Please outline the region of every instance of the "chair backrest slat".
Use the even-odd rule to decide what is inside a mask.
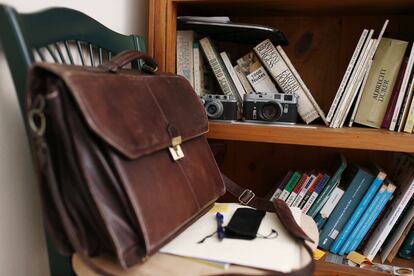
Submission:
[[[66,41],[65,39],[64,44],[66,51],[67,55],[69,59],[70,64],[72,64],[73,66],[74,62],[73,57],[69,47],[67,39]]]
[[[85,60],[84,58],[82,46],[80,41],[78,40],[77,39],[76,44],[77,48],[81,62],[82,66],[85,66]]]
[[[53,45],[57,52],[59,57],[62,64],[67,64],[66,59],[64,57],[59,44],[58,43],[54,43]]]
[[[102,49],[103,48],[99,47],[99,63],[102,64],[103,62],[103,56]]]
[[[51,48],[50,45],[48,45],[45,47],[47,51],[52,58],[55,63],[59,63],[59,61],[57,57]]]
[[[45,62],[46,60],[46,59],[41,50],[42,49],[36,48],[34,50],[38,55],[40,57],[41,61]]]
[[[92,67],[96,67],[95,66],[94,56],[93,45],[89,43],[88,45],[89,47],[89,52],[91,64]]]

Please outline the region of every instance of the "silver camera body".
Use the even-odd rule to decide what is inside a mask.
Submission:
[[[208,94],[200,97],[203,104],[208,117],[211,120],[231,121],[235,121],[239,119],[239,114],[237,101],[235,97],[231,96],[216,94]]]
[[[244,94],[243,111],[243,120],[250,122],[281,123],[284,124],[296,124],[298,115],[297,110],[297,105],[298,97],[294,94],[268,93]]]

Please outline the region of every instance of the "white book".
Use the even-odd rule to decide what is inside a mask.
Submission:
[[[267,39],[254,47],[254,50],[265,67],[284,93],[289,94],[296,94],[298,97],[298,112],[302,119],[308,124],[320,117],[318,112],[302,87],[290,69],[270,40]]]
[[[345,191],[338,187],[335,187],[325,204],[322,208],[320,212],[322,218],[325,218],[323,219],[329,218],[330,214],[332,213],[336,206],[338,204],[344,193],[344,192]]]
[[[193,76],[194,72],[193,69],[193,53],[194,31],[188,31],[178,30],[177,33],[177,38],[176,47],[177,45],[176,54],[176,73],[182,76],[188,80],[194,88]]]
[[[356,80],[355,79],[355,84],[350,93],[349,99],[345,104],[345,112],[341,115],[339,128],[342,128],[349,112],[357,95],[362,93],[361,86],[369,64],[369,62],[368,55],[369,57],[371,51],[373,51],[375,40],[376,39],[371,39],[369,46],[368,44],[367,54],[364,58],[364,60],[362,64],[361,65],[360,72],[356,73],[358,74]]]
[[[319,114],[322,119],[327,126],[329,124],[328,123],[326,119],[325,114],[316,101],[311,93],[309,89],[306,85],[293,65],[281,46],[276,46],[276,48],[279,53],[295,77],[311,102],[313,106]]]
[[[272,196],[271,195],[270,201],[274,201],[274,200],[278,199],[283,191],[279,188],[277,188],[277,189]]]
[[[297,193],[296,193],[292,191],[286,201],[286,204],[291,207],[292,207],[292,204],[296,197],[297,197]]]
[[[350,60],[347,68],[344,75],[331,106],[329,111],[326,117],[327,122],[331,122],[338,104],[342,96],[349,79],[357,61],[368,34],[368,30],[364,29],[357,44]]]
[[[272,81],[271,78],[256,55],[252,52],[249,53],[238,59],[237,62],[241,70],[245,75],[248,81],[256,92],[266,92],[277,93],[278,91],[275,85]]]
[[[370,60],[369,59],[368,64],[364,77],[362,84],[358,92],[357,98],[351,115],[350,121],[348,126],[351,128],[355,119],[358,108],[362,95],[362,91],[363,91],[367,81],[372,64],[372,60]]]
[[[319,194],[314,191],[309,198],[302,209],[302,213],[306,214],[309,210],[315,201]]]
[[[407,91],[407,88],[411,74],[414,62],[414,44],[411,48],[411,50],[408,61],[407,65],[402,82],[395,107],[390,125],[389,130],[394,131],[397,123],[399,114],[403,101],[404,98]]]
[[[220,55],[223,61],[225,66],[229,73],[232,80],[236,87],[238,93],[239,101],[242,102],[244,98],[244,94],[246,94],[246,93],[234,69],[228,56],[226,52],[221,52]]]
[[[414,166],[411,160],[406,167],[403,172],[396,176],[399,179],[395,179],[399,185],[399,190],[396,196],[394,204],[391,205],[384,217],[376,228],[366,245],[363,249],[363,253],[368,259],[372,261],[380,249],[402,212],[405,207],[408,203],[414,193]],[[405,157],[408,158],[413,158],[411,157]]]
[[[408,111],[406,121],[404,125],[404,132],[411,133],[413,132],[414,124],[414,95],[413,95],[412,96],[411,103]],[[411,93],[413,94],[414,87],[414,78],[411,85]],[[408,106],[408,103],[407,104]]]
[[[291,206],[292,207],[298,207],[310,187],[315,179],[316,179],[316,176],[313,174],[309,176],[306,182],[306,183],[296,197]]]
[[[199,43],[194,41],[193,46],[193,60],[194,80],[194,89],[197,95],[199,96],[203,96],[204,94],[204,83],[203,79],[204,79],[203,65],[203,61],[202,56],[200,53]]]
[[[356,85],[357,79],[363,68],[365,62],[367,58],[370,47],[372,44],[372,36],[374,31],[370,30],[366,40],[361,51],[361,53],[357,61],[354,69],[351,74],[349,81],[347,84],[342,97],[333,118],[329,126],[335,128],[339,127],[341,121],[347,107],[347,103],[349,103]]]
[[[254,93],[254,90],[247,78],[243,73],[239,65],[238,64],[233,67],[240,81],[243,86],[244,89],[246,93]]]
[[[381,262],[384,263],[386,259],[395,245],[396,244],[409,223],[414,216],[414,204],[411,204],[410,208],[405,215],[401,222],[399,223],[397,228],[387,243],[383,248],[381,251]]]

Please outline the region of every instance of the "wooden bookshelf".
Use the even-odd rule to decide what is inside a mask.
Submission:
[[[284,49],[322,109],[327,113],[329,109],[352,53],[361,33],[364,28],[373,28],[376,37],[385,19],[391,19],[385,36],[410,41],[414,41],[414,0],[350,0],[342,1],[320,0],[149,0],[149,13],[148,52],[154,56],[164,71],[175,72],[176,42],[176,16],[181,15],[214,16],[230,16],[231,21],[267,25],[283,30],[290,43]],[[209,139],[223,149],[217,160],[222,171],[243,186],[256,191],[258,195],[263,195],[290,169],[328,169],[341,152],[349,161],[366,166],[376,162],[386,170],[390,167],[394,152],[403,152],[414,153],[414,135],[360,127],[332,129],[318,123],[308,126],[284,127],[261,124],[210,122]],[[315,275],[377,275],[368,271],[318,261]],[[218,48],[229,53],[234,60],[249,52],[254,45],[235,45],[231,43],[219,43]],[[402,264],[414,267],[414,262],[397,259],[392,264]]]

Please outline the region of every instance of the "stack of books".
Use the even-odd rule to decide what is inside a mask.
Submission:
[[[233,96],[238,102],[239,106],[242,106],[244,95],[248,93],[264,92],[294,94],[298,97],[298,113],[304,122],[308,124],[319,118],[326,122],[324,113],[314,98],[281,46],[276,46],[267,38],[252,49],[252,51],[237,59],[232,61],[228,53],[224,51],[218,51],[214,42],[209,36],[197,40],[198,35],[192,30],[177,30],[177,54],[176,58],[177,64],[176,72],[186,78],[200,97],[206,94],[221,94]],[[214,85],[212,81],[217,83],[221,91],[214,91]]]
[[[317,171],[304,172],[298,171],[289,171],[267,196],[270,201],[277,199],[283,200],[291,207],[297,207],[309,216],[313,217],[320,231],[320,238],[319,247],[335,254],[345,255],[353,251],[360,250],[371,261],[381,249],[381,259],[383,263],[386,259],[391,262],[401,248],[403,257],[412,254],[414,244],[404,243],[404,239],[413,239],[412,235],[414,220],[414,206],[413,202],[414,186],[414,156],[407,154],[396,154],[394,162],[389,174],[376,165],[370,170],[354,164],[348,164],[342,155],[340,159],[331,172]]]
[[[413,99],[414,87],[413,75],[414,53],[414,48],[409,42],[400,40],[382,37],[390,21],[386,20],[377,38],[374,38],[374,30],[364,29],[356,46],[326,118],[331,128],[339,128],[347,124],[350,128],[355,123],[370,127],[388,129],[392,131],[403,131],[412,134],[414,126],[414,103]]]

